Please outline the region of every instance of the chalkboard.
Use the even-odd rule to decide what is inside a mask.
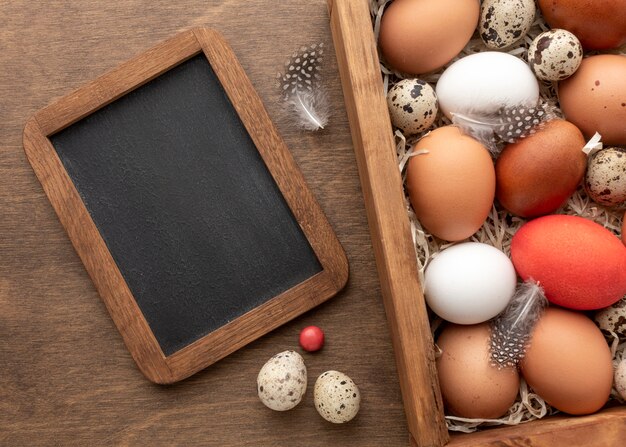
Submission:
[[[343,251],[240,65],[220,35],[209,29],[197,29],[182,34],[149,51],[38,113],[25,127],[24,147],[35,171],[142,372],[153,381],[163,383],[180,380],[335,294],[347,281],[347,263]]]

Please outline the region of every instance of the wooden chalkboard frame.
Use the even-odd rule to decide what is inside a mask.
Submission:
[[[150,381],[164,384],[179,381],[202,369],[331,297],[344,287],[348,278],[348,264],[344,251],[267,112],[232,50],[218,32],[205,28],[197,28],[182,33],[154,47],[36,113],[25,125],[23,140],[25,153],[67,233],[139,368]],[[51,143],[49,137],[201,52],[205,55],[317,257],[322,268],[320,272],[169,356],[164,354],[149,326],[80,196]]]

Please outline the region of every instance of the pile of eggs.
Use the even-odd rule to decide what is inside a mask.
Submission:
[[[405,171],[407,196],[419,228],[442,249],[429,260],[424,273],[424,294],[430,310],[445,322],[436,340],[441,353],[437,361],[441,389],[448,414],[464,418],[493,419],[505,416],[518,397],[521,378],[552,408],[574,415],[593,413],[604,406],[615,388],[626,400],[626,358],[614,371],[613,354],[602,331],[611,331],[623,344],[626,335],[626,271],[626,236],[623,231],[626,200],[626,58],[619,50],[626,42],[626,0],[598,0],[591,10],[578,0],[394,0],[372,2],[383,71],[389,74],[387,101],[393,125],[412,146]],[[523,282],[536,284],[550,303],[530,326],[519,362],[509,368],[493,365],[490,340],[493,319],[502,314]],[[575,193],[589,199],[618,225],[601,225],[585,217],[563,214],[563,207]],[[494,212],[513,227],[495,243],[476,242],[476,235]],[[465,51],[471,39],[481,39],[481,51]],[[532,38],[528,30],[545,21],[544,31]]]

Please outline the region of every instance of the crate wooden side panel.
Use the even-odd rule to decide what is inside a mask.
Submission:
[[[384,96],[376,47],[373,37],[366,1],[329,0],[331,25],[354,146],[386,312],[389,323],[405,410],[410,432],[419,446],[440,446],[446,443],[448,437],[443,414],[443,406],[438,384],[432,338],[425,305],[419,282],[415,252],[410,235],[409,224],[402,194],[402,182],[397,163],[391,125]]]
[[[613,447],[619,447],[626,444],[626,407],[616,407],[603,410],[596,414],[585,416],[573,416],[561,415],[516,426],[495,428],[471,434],[461,434],[452,436],[449,447],[512,447],[516,446],[535,447],[588,447],[592,446]]]

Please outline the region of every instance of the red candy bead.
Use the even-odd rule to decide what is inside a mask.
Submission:
[[[300,333],[299,339],[299,343],[304,350],[307,351],[312,352],[320,350],[324,344],[324,333],[319,327],[315,326],[308,326],[303,329]]]

